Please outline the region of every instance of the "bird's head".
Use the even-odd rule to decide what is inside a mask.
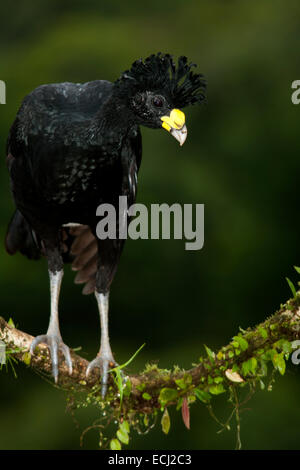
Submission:
[[[206,85],[202,74],[194,73],[191,69],[195,64],[189,63],[186,57],[179,57],[177,67],[175,64],[171,55],[158,53],[150,56],[144,60],[140,59],[134,62],[129,70],[125,71],[115,83],[116,88],[119,94],[125,98],[137,124],[153,128],[164,128],[169,132],[178,140],[181,146],[185,142],[187,135],[187,130],[185,122],[185,115],[180,109],[190,105],[202,102],[205,98],[205,91]]]

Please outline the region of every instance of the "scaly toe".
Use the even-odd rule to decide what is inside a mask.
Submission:
[[[69,348],[63,342],[61,337],[57,335],[50,335],[44,334],[46,335],[40,335],[35,338],[32,342],[30,348],[30,352],[33,356],[35,348],[41,343],[45,343],[48,346],[52,363],[52,374],[56,384],[58,381],[58,372],[59,360],[58,355],[59,349],[63,353],[70,375],[72,374],[72,362]]]
[[[69,375],[72,375],[73,370],[72,365],[72,361],[69,347],[63,343],[60,345],[60,349],[64,355],[66,364],[67,364],[69,372]]]
[[[102,392],[102,398],[104,398],[106,394],[108,381],[108,372],[110,368],[118,367],[116,366],[118,365],[115,361],[113,357],[109,356],[101,356],[99,355],[92,361],[89,364],[86,371],[86,377],[88,377],[91,372],[94,368],[99,368],[102,376],[101,378]]]

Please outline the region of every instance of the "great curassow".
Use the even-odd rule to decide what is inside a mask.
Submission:
[[[136,197],[137,177],[142,155],[140,124],[152,128],[164,128],[183,145],[187,135],[184,113],[178,109],[204,100],[205,82],[202,75],[191,70],[195,64],[189,63],[185,57],[180,57],[176,66],[171,55],[158,53],[143,60],[138,60],[113,83],[101,79],[82,84],[68,83],[41,85],[25,97],[10,131],[7,143],[7,163],[16,210],[9,225],[6,237],[6,249],[11,255],[19,251],[31,259],[37,259],[42,255],[47,257],[50,280],[51,310],[48,333],[36,337],[31,344],[31,355],[39,343],[46,343],[50,350],[54,380],[58,381],[58,350],[63,353],[70,374],[72,374],[72,362],[69,348],[63,342],[59,328],[58,305],[64,263],[67,259],[72,262],[72,269],[78,272],[74,283],[85,283],[83,294],[95,293],[99,309],[101,328],[101,341],[99,353],[86,369],[87,376],[94,367],[99,367],[102,374],[102,394],[106,392],[109,367],[115,364],[110,345],[108,331],[109,292],[124,244],[124,239],[97,239],[95,228],[97,224],[96,209],[101,203],[111,203],[118,209],[119,195],[127,196],[129,205],[133,204]]]

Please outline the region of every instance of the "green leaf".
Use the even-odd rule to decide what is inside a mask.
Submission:
[[[128,366],[134,359],[137,355],[144,347],[146,343],[144,343],[131,357],[127,362],[114,368],[109,370],[109,372],[116,371],[118,369],[122,369]]]
[[[123,382],[121,374],[120,369],[118,366],[116,369],[115,367],[115,376],[116,374],[115,381],[116,385],[117,385],[120,397],[120,405],[122,404],[123,396]]]
[[[119,428],[116,434],[120,442],[127,445],[129,442],[129,436],[125,429],[123,428]]]
[[[199,389],[195,389],[194,393],[197,398],[204,403],[209,403],[210,399],[211,399],[211,395],[207,392],[203,390]]]
[[[132,388],[132,384],[130,380],[131,379],[127,379],[124,387],[123,388],[123,395],[125,396],[129,396],[131,392]]]
[[[213,363],[215,358],[215,353],[208,347],[204,344],[205,349],[208,357]]]
[[[247,350],[249,345],[248,344],[247,340],[244,338],[240,336],[234,336],[233,338],[238,344],[241,350],[243,351]]]
[[[130,427],[128,421],[124,420],[120,425],[120,427],[119,425],[120,430],[125,431],[127,433],[131,432],[130,431]]]
[[[253,357],[249,359],[250,363],[250,367],[249,368],[250,372],[254,374],[256,370],[257,366],[257,359],[254,357]]]
[[[260,363],[261,367],[261,375],[263,376],[267,376],[268,371],[268,367],[266,362],[263,360],[262,359]]]
[[[136,386],[137,390],[139,390],[141,392],[146,388],[146,384],[145,383],[141,383],[143,384],[140,384]]]
[[[125,386],[123,386],[123,380],[121,374],[121,369],[125,368],[126,366],[130,364],[137,355],[145,345],[145,342],[133,355],[127,362],[114,368],[109,370],[109,372],[113,372],[115,373],[115,377],[114,379],[119,391],[120,397],[120,405],[122,405],[123,398],[123,394]]]
[[[113,450],[121,450],[121,444],[118,439],[115,438],[110,441],[110,449]]]
[[[192,383],[192,376],[189,374],[185,374],[183,378],[175,380],[175,383],[180,387],[178,388],[184,389],[188,388]]]
[[[31,354],[29,352],[25,352],[22,356],[22,360],[25,364],[29,366],[31,362]]]
[[[179,388],[184,389],[186,388],[186,383],[185,385],[184,379],[176,379],[175,382],[178,386]]]
[[[247,375],[251,373],[254,374],[256,370],[257,366],[257,359],[254,357],[253,357],[248,360],[242,363],[242,371],[243,375]]]
[[[183,401],[183,397],[179,397],[178,402],[177,400],[176,411],[177,411],[181,409]]]
[[[162,430],[165,434],[169,434],[168,433],[170,429],[170,419],[169,415],[168,410],[169,409],[165,408],[161,421]]]
[[[290,341],[284,339],[280,339],[282,340],[277,341],[273,346],[279,349],[281,349],[284,353],[288,353],[292,352],[292,345]]]
[[[144,414],[144,418],[143,421],[145,426],[148,427],[149,423],[149,418],[147,414]]]
[[[265,385],[263,381],[260,379],[259,383],[260,381],[260,386],[261,390],[264,390],[265,389]]]
[[[290,288],[292,292],[294,298],[295,296],[296,298],[296,289],[294,285],[291,280],[287,277],[286,276],[286,281],[287,281]]]
[[[142,396],[143,399],[147,400],[151,400],[152,399],[151,395],[146,392],[144,392]]]
[[[158,399],[160,403],[164,406],[167,403],[176,399],[178,395],[178,391],[175,389],[167,388],[163,388],[162,390],[161,388],[160,394]]]
[[[13,318],[9,318],[8,323],[9,326],[13,328],[15,328],[15,325],[12,319]]]
[[[275,349],[270,349],[266,351],[262,356],[262,360],[265,361],[271,361],[269,360],[273,361],[273,356],[278,353],[277,352]]]
[[[224,378],[223,380],[223,377],[216,377],[213,379],[215,383],[219,384],[219,383],[223,382]]]
[[[219,385],[211,385],[209,388],[209,392],[213,394],[213,395],[217,395],[225,392],[226,391],[223,386],[222,384],[217,384]]]
[[[266,329],[262,327],[258,327],[258,331],[261,336],[263,339],[267,339],[268,335],[268,333]]]
[[[283,355],[285,353],[281,352],[283,353],[277,354],[277,353],[273,355],[272,361],[275,368],[279,371],[281,375],[284,375],[286,368],[286,364]]]
[[[299,275],[300,273],[300,267],[294,266],[294,268]]]

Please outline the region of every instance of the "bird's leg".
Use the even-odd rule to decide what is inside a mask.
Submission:
[[[98,240],[98,268],[96,278],[96,285],[95,294],[99,310],[101,329],[101,340],[99,352],[95,359],[91,362],[87,368],[86,375],[88,376],[92,369],[96,367],[100,368],[102,375],[102,398],[106,394],[108,378],[108,370],[116,366],[117,365],[113,357],[109,341],[108,326],[109,295],[110,287],[117,269],[118,262],[124,245],[124,240],[107,239],[102,240]]]
[[[60,331],[58,313],[58,305],[60,289],[63,275],[62,262],[59,270],[54,270],[49,260],[50,293],[51,299],[51,308],[49,326],[46,334],[37,336],[32,342],[30,348],[30,353],[33,354],[36,347],[39,343],[44,343],[48,345],[50,352],[52,363],[52,373],[56,384],[58,380],[58,352],[60,351],[63,353],[70,375],[72,374],[72,362],[69,348],[63,342]]]
[[[111,349],[109,340],[108,325],[109,296],[109,292],[105,293],[100,293],[95,291],[96,300],[97,300],[100,318],[101,332],[101,337],[100,348],[99,352],[97,356],[94,360],[90,362],[87,369],[86,374],[88,376],[92,369],[96,367],[100,368],[102,375],[101,384],[102,382],[102,397],[104,397],[106,393],[107,387],[108,372],[109,368],[115,367],[116,365]]]

